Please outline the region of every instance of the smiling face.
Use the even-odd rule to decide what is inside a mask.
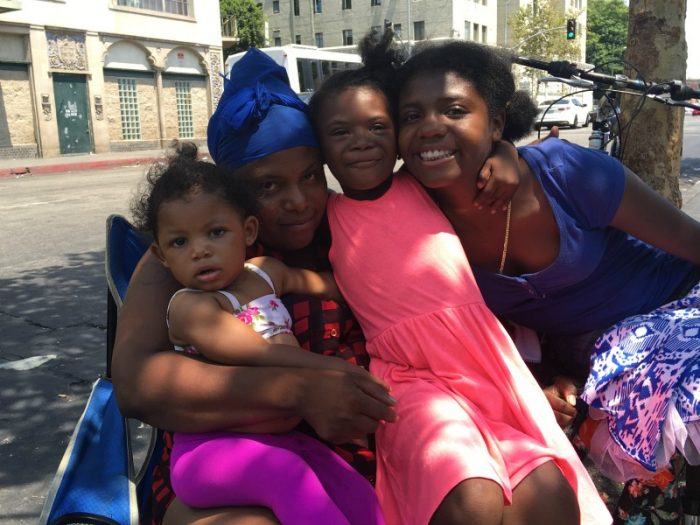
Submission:
[[[351,86],[327,98],[323,103],[318,120],[320,124],[318,132],[327,164],[345,192],[372,190],[391,177],[396,160],[396,138],[387,100],[383,93],[370,86]]]
[[[312,242],[314,234],[324,215],[327,198],[327,186],[320,154],[317,148],[303,146],[283,150],[251,163],[240,169],[236,175],[242,177],[259,192],[257,217],[259,221],[259,241],[265,246],[271,249],[285,251],[299,250],[305,248]]]
[[[153,251],[179,282],[186,287],[210,291],[222,289],[230,285],[242,271],[247,247],[255,241],[257,230],[257,218],[250,216],[244,219],[238,211],[219,195],[198,191],[187,196],[163,202],[158,211],[158,225],[157,244],[153,244]]]
[[[502,114],[491,118],[485,101],[471,82],[452,72],[430,73],[416,75],[402,88],[399,99],[399,151],[410,172],[426,187],[434,189],[451,188],[457,182],[463,190],[475,188],[474,182],[479,170],[490,153],[494,142],[500,140],[504,122]]]

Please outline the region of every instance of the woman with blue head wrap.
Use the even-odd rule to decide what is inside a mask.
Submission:
[[[323,438],[336,442],[346,442],[374,431],[381,420],[393,420],[392,400],[384,384],[368,375],[318,369],[224,366],[189,359],[170,351],[163,319],[168,301],[177,286],[152,256],[146,255],[134,274],[121,315],[113,363],[115,389],[123,412],[161,428],[187,433],[239,431],[273,433],[291,431],[302,418]],[[285,71],[260,51],[252,49],[234,66],[217,109],[209,123],[209,151],[215,161],[258,190],[260,234],[249,256],[271,254],[289,264],[316,270],[329,270],[327,255],[329,240],[324,220],[327,189],[319,150],[303,104],[290,88]],[[191,523],[201,517],[222,519],[227,523],[274,522],[274,516],[253,506],[295,509],[304,502],[289,500],[304,491],[306,479],[320,473],[325,493],[312,500],[316,504],[323,499],[339,508],[342,516],[323,523],[381,523],[373,493],[348,487],[358,482],[368,484],[352,471],[326,476],[336,458],[328,454],[330,449],[298,451],[291,442],[281,454],[297,453],[313,465],[299,477],[293,490],[285,484],[286,474],[277,470],[258,491],[260,498],[243,498],[241,487],[230,487],[231,500],[212,500],[212,504],[249,505],[238,510],[188,511],[179,503],[168,512],[167,523]],[[313,352],[340,356],[359,365],[368,365],[362,335],[346,306],[299,297],[284,298],[293,320],[293,331],[303,346]],[[169,488],[169,466],[164,464],[155,472],[153,521],[159,524],[173,496]],[[373,452],[358,446],[344,446],[339,452],[357,467],[364,457],[367,473],[374,473]],[[201,481],[207,481],[208,473],[204,467]]]

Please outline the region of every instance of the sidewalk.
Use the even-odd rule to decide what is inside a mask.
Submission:
[[[30,174],[49,174],[73,171],[92,170],[119,167],[149,165],[155,161],[164,158],[167,148],[161,149],[124,152],[115,152],[96,154],[71,155],[49,158],[0,159],[0,177]],[[208,156],[208,150],[201,145],[199,149],[200,155]]]

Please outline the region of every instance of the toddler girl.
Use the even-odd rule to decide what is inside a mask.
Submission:
[[[331,276],[289,267],[273,258],[261,257],[245,260],[246,248],[255,241],[258,228],[254,199],[235,177],[227,174],[213,164],[182,156],[174,159],[162,170],[152,170],[149,176],[150,189],[137,203],[135,213],[142,228],[154,233],[151,249],[183,286],[170,300],[167,319],[170,339],[177,349],[225,365],[247,365],[343,369],[362,374],[364,370],[343,360],[311,353],[301,349],[292,334],[290,316],[278,296],[288,293],[307,293],[318,297],[338,299],[339,295]],[[246,428],[247,433],[175,434],[171,464],[171,482],[177,497],[191,507],[262,506],[270,508],[283,524],[381,524],[383,520],[371,484],[318,440],[297,432],[278,434],[255,434],[269,422],[261,422],[262,426]]]

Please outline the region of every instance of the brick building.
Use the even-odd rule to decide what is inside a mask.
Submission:
[[[0,0],[0,158],[47,157],[68,154],[160,148],[174,138],[184,138],[200,142],[205,141],[207,121],[222,91],[221,27],[218,1],[204,0]]]

